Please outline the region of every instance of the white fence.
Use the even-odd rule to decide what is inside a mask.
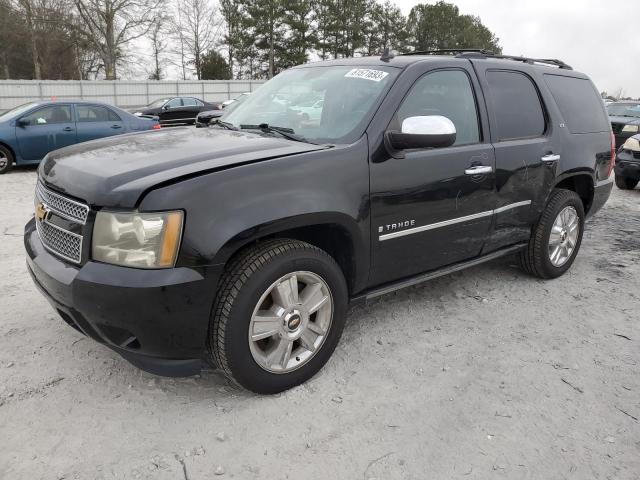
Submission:
[[[104,102],[124,108],[136,107],[146,105],[156,99],[169,96],[192,96],[200,98],[206,101],[221,101],[236,97],[241,93],[254,91],[263,81],[230,80],[194,81],[70,81],[28,80],[0,80],[0,111],[7,110],[16,106],[30,101],[55,99],[60,100],[84,100]]]

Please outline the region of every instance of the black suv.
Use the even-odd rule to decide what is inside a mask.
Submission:
[[[258,393],[278,392],[308,380],[327,362],[341,337],[348,305],[508,254],[516,254],[525,272],[546,279],[560,276],[571,267],[582,241],[585,219],[601,208],[611,192],[613,159],[612,132],[602,101],[589,78],[558,61],[492,56],[474,51],[440,55],[427,52],[405,55],[333,60],[289,69],[268,82],[210,129],[178,128],[92,142],[52,152],[39,167],[35,216],[26,226],[24,239],[28,268],[37,284],[67,324],[113,349],[138,367],[167,376],[199,373],[203,360],[213,363],[237,383]],[[323,98],[322,111],[303,117],[298,113],[310,98]]]

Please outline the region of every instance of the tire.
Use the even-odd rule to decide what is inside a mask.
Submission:
[[[524,271],[532,275],[545,279],[557,278],[562,275],[571,267],[580,248],[584,229],[585,214],[582,200],[575,192],[562,189],[558,189],[553,191],[543,212],[538,222],[534,227],[527,247],[519,253],[519,262]],[[562,225],[561,211],[566,219],[575,215],[575,223],[577,230],[575,237],[573,228],[556,227],[551,239],[553,225],[559,221]],[[556,245],[564,246],[556,257]],[[573,241],[573,247],[570,251],[570,246]],[[557,228],[561,228],[560,233]]]
[[[328,360],[339,341],[345,322],[348,299],[348,291],[342,271],[333,258],[319,248],[298,240],[278,239],[259,243],[243,251],[232,260],[221,278],[210,322],[209,358],[235,383],[251,391],[262,394],[274,394],[301,384],[316,374]],[[293,291],[293,283],[299,291],[298,303],[285,301],[281,291]],[[312,300],[321,305],[314,313],[309,314]],[[288,343],[292,345],[289,358],[286,354]],[[255,318],[270,320],[261,324]],[[314,332],[326,329],[324,336]],[[295,272],[297,281],[288,278]],[[268,335],[258,341],[252,338]],[[297,340],[290,339],[300,334]],[[307,350],[305,343],[312,346]]]
[[[0,145],[0,175],[3,174],[8,173],[13,167],[14,158],[12,153],[9,149],[2,145]]]
[[[616,186],[621,189],[626,190],[634,189],[640,180],[622,176],[615,174],[615,180]]]

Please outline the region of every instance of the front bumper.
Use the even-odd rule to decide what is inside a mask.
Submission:
[[[636,158],[633,153],[626,150],[622,150],[617,153],[614,171],[619,176],[631,178],[640,178],[640,158]]]
[[[25,227],[24,243],[27,254],[27,267],[35,283],[65,322],[80,332],[113,349],[133,364],[151,373],[168,376],[187,376],[199,373],[206,344],[210,313],[219,272],[219,268],[206,268],[199,270],[184,267],[160,270],[145,270],[115,266],[90,261],[80,267],[72,266],[45,250],[35,229],[35,222],[33,218]]]

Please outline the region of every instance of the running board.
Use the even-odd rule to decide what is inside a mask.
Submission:
[[[443,276],[471,267],[493,260],[518,251],[527,246],[526,242],[495,251],[486,255],[464,262],[445,267],[441,269],[422,274],[379,287],[354,297],[351,301],[352,304],[361,303],[392,292],[398,290],[415,285]]]

